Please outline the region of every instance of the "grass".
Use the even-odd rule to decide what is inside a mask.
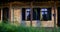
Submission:
[[[59,28],[55,31],[54,30],[54,28],[50,27],[25,27],[20,25],[20,26],[11,25],[11,24],[0,23],[0,32],[55,32],[58,31],[56,32],[60,32],[60,28]]]

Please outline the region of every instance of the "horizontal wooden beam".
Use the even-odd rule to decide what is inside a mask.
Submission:
[[[10,6],[10,4],[13,6],[30,6],[31,4],[31,2],[20,2],[14,1],[16,2],[11,2],[4,4],[0,5],[3,6]],[[33,2],[33,4],[31,5],[36,6],[54,6],[54,1],[49,1],[47,2]],[[56,1],[56,6],[60,6],[60,2],[58,1]]]

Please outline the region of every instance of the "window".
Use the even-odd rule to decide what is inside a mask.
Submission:
[[[32,13],[33,11],[32,15],[32,20],[40,20],[44,21],[51,20],[51,8],[33,8],[33,9]],[[22,8],[22,20],[25,20],[30,21],[31,17],[30,11],[32,10],[29,8]]]
[[[32,13],[33,17],[33,20],[40,20],[40,8],[33,8],[33,15]]]
[[[48,21],[46,20],[51,20],[51,9],[49,8],[42,8],[41,11],[41,20]]]
[[[2,14],[3,12],[2,16],[3,14],[3,19],[2,19],[4,23],[8,23],[7,22],[9,18],[9,9],[10,8],[6,7],[2,9],[4,10],[3,11]]]
[[[30,20],[30,8],[22,8],[22,20]]]
[[[26,11],[26,20],[30,20],[30,13],[31,9],[27,8]]]

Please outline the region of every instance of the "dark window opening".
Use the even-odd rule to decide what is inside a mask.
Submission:
[[[30,8],[22,8],[22,20],[26,20],[29,21],[30,19]]]
[[[22,8],[22,20],[25,20],[25,8]]]
[[[60,27],[60,7],[58,7],[57,10],[57,16],[58,14],[57,19],[58,17],[57,22],[57,26]]]
[[[52,16],[51,18],[51,8],[33,8],[33,9],[32,13],[33,11],[32,16],[32,20],[37,20],[46,21],[51,20]],[[31,17],[29,16],[31,16],[30,11],[31,13],[31,9],[29,8],[22,8],[22,20],[25,20],[30,21]]]
[[[32,13],[33,17],[33,20],[40,20],[40,8],[33,8],[33,15]]]
[[[51,20],[51,8],[42,8],[41,11],[41,20],[44,21]]]
[[[7,7],[3,8],[3,19],[2,19],[4,23],[8,23],[7,22],[9,18],[9,9],[10,8]]]
[[[26,8],[26,19],[27,21],[30,20],[30,13],[31,9],[30,8]]]

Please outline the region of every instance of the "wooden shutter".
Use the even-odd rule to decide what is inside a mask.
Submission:
[[[48,20],[51,20],[52,18],[52,14],[51,16],[52,12],[51,14],[51,8],[48,8],[48,12],[47,17],[48,15]]]
[[[25,20],[25,8],[22,8],[22,20]]]

